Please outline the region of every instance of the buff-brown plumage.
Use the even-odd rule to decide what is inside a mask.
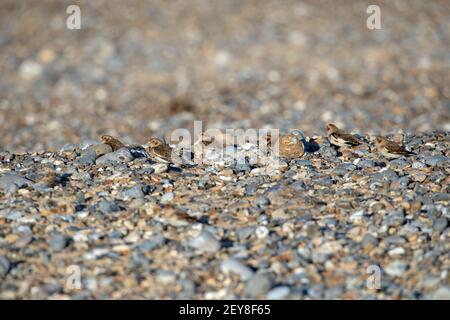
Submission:
[[[126,146],[119,140],[109,135],[102,135],[101,138],[102,143],[110,146],[113,150],[114,151],[118,150]]]
[[[175,153],[174,153],[172,148],[168,144],[164,142],[160,139],[154,137],[149,140],[148,145],[148,152],[150,156],[158,162],[167,163],[182,164],[183,162],[181,158]]]
[[[416,154],[412,152],[407,150],[402,146],[381,136],[377,136],[374,142],[377,149],[381,154],[387,158],[393,159],[395,158],[399,158],[403,156],[415,155]]]
[[[305,151],[303,142],[294,134],[292,133],[288,133],[290,134],[280,135],[278,141],[279,153],[281,157],[290,158],[290,159],[294,158],[298,158],[303,156]]]

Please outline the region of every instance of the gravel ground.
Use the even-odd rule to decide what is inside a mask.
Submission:
[[[164,298],[210,299],[241,298],[304,299],[338,298],[359,299],[450,299],[449,183],[450,161],[450,3],[446,1],[375,1],[382,9],[382,30],[368,31],[366,24],[368,2],[360,1],[175,1],[78,1],[82,12],[82,30],[67,30],[65,25],[67,1],[0,1],[0,298],[62,298],[83,299]],[[124,148],[113,152],[100,143],[100,134],[110,134],[129,144],[145,144],[152,135],[168,137],[177,128],[192,129],[194,120],[202,120],[204,128],[279,128],[283,133],[298,127],[317,142],[319,149],[292,161],[281,160],[281,166],[216,162],[179,168],[155,162],[137,148]],[[343,154],[331,146],[324,134],[328,121],[371,140],[379,133],[395,140],[404,131],[404,145],[418,155],[389,161],[372,149]],[[378,268],[381,272],[379,287],[371,288],[371,277]],[[80,270],[81,288],[69,285]]]

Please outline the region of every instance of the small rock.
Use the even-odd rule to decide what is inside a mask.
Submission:
[[[408,268],[409,267],[407,263],[403,261],[397,260],[396,260],[392,262],[385,267],[384,270],[387,274],[393,277],[398,277],[403,275],[404,273]]]
[[[259,226],[258,228],[257,226],[255,233],[257,238],[260,239],[267,237],[268,233],[269,235],[269,230],[264,226]]]
[[[261,296],[267,293],[270,289],[272,285],[272,281],[269,276],[265,274],[260,273],[255,275],[246,283],[246,285],[244,291],[244,295],[251,298],[255,298],[259,296]]]
[[[431,299],[434,300],[450,300],[450,288],[445,286],[443,286],[439,288],[431,295]]]
[[[127,148],[122,148],[118,150],[104,155],[100,157],[96,160],[96,164],[107,164],[113,162],[126,163],[132,161],[134,158],[130,152]]]
[[[145,195],[144,194],[143,190],[144,186],[142,184],[138,184],[122,192],[121,195],[124,197],[135,199],[135,198],[139,199],[140,198],[144,198]]]
[[[242,280],[246,281],[247,280],[253,275],[253,270],[239,261],[235,259],[231,258],[227,260],[226,260],[221,263],[220,267],[223,273],[227,274],[232,273],[238,274]]]
[[[440,217],[434,221],[433,230],[439,233],[439,234],[446,229],[448,225],[448,221],[446,217]]]
[[[170,203],[174,198],[174,194],[173,192],[169,192],[164,194],[163,195],[160,200],[160,203],[165,204]]]
[[[82,152],[82,155],[89,153],[93,151],[95,152],[97,158],[108,153],[114,152],[111,146],[104,144],[98,144],[89,147]]]
[[[405,220],[403,212],[398,211],[394,211],[390,213],[383,219],[383,225],[387,226],[388,227],[397,227],[403,225]]]
[[[290,292],[290,288],[287,286],[279,286],[274,288],[267,293],[266,298],[270,300],[278,300],[285,299],[289,296]]]
[[[220,243],[212,234],[207,231],[203,230],[199,236],[194,239],[190,240],[189,243],[190,246],[196,249],[200,252],[217,252],[220,248]]]
[[[376,162],[372,160],[368,159],[364,159],[359,161],[358,161],[355,163],[357,167],[361,169],[368,168],[372,168],[376,167]],[[358,158],[357,160],[359,160]]]
[[[0,256],[0,277],[3,277],[7,275],[10,269],[11,265],[9,260],[4,256]]]
[[[390,161],[389,166],[391,168],[394,170],[402,170],[410,166],[410,163],[406,161],[405,160],[400,158],[401,159],[397,159]]]
[[[6,193],[10,193],[14,192],[18,189],[33,185],[33,182],[17,173],[12,171],[11,171],[4,174],[0,177],[0,188],[4,190]]]
[[[236,232],[237,235],[240,240],[244,240],[251,236],[255,231],[255,227],[251,227],[251,226],[249,227],[245,227],[237,229]]]
[[[21,64],[19,68],[19,73],[22,78],[26,80],[33,80],[40,76],[42,73],[43,69],[42,65],[34,61],[30,60],[26,60],[21,63]]]
[[[51,248],[55,251],[60,251],[64,249],[67,246],[68,242],[68,238],[67,238],[62,234],[56,234],[50,239],[49,244],[50,248]]]
[[[151,166],[153,168],[154,172],[154,173],[158,174],[162,173],[167,172],[168,168],[169,168],[168,164],[162,163],[156,163]]]
[[[209,189],[215,186],[216,184],[214,180],[212,180],[210,176],[204,176],[199,180],[198,185],[199,189]]]
[[[270,205],[270,199],[266,197],[262,196],[258,196],[260,197],[257,197],[255,201],[255,205],[256,205],[260,207],[264,207]]]
[[[159,282],[163,284],[167,284],[174,283],[176,280],[176,274],[171,271],[158,270],[156,273],[156,280]]]
[[[97,155],[95,151],[91,150],[90,151],[82,154],[77,160],[81,165],[86,166],[94,165],[97,158]]]
[[[388,253],[389,256],[394,257],[401,256],[405,254],[405,249],[401,247],[396,247],[396,248],[389,250]]]
[[[450,165],[450,157],[442,156],[430,156],[432,157],[427,157],[422,160],[429,166],[434,167],[449,167]]]
[[[335,148],[332,147],[322,146],[319,151],[320,155],[324,158],[334,158],[337,156],[337,152]]]
[[[121,210],[120,206],[115,203],[111,201],[103,200],[101,200],[97,205],[98,209],[101,213],[106,214],[113,212],[116,212]]]

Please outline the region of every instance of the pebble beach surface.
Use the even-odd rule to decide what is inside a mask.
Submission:
[[[89,150],[103,150],[105,145],[82,146],[67,145],[60,152],[23,154],[0,153],[1,166],[0,179],[0,254],[1,298],[186,298],[190,299],[279,298],[449,298],[450,229],[448,225],[450,172],[449,135],[437,133],[409,137],[406,146],[415,151],[417,156],[387,161],[378,154],[360,150],[345,157],[329,145],[327,138],[315,137],[320,149],[290,161],[280,160],[279,166],[272,169],[270,161],[262,167],[255,165],[226,165],[222,162],[181,168],[154,162],[144,154],[132,153],[125,148],[99,156]],[[81,288],[76,290],[67,285],[68,270],[77,265],[81,271]],[[374,267],[381,271],[378,289],[367,284]]]
[[[81,30],[67,30],[65,1],[1,1],[0,7],[0,299],[364,299],[450,299],[450,171],[450,3],[446,1],[380,1],[382,30],[369,30],[366,25],[368,2],[270,0],[224,1],[76,1],[81,10]],[[315,146],[297,159],[281,159],[278,167],[269,160],[262,164],[223,162],[211,152],[203,165],[176,166],[154,162],[142,147],[152,136],[168,139],[175,128],[193,129],[195,119],[203,122],[203,130],[210,128],[301,130]],[[369,143],[369,148],[346,152],[330,145],[324,127],[331,122]],[[399,142],[416,154],[388,161],[370,144],[378,134]],[[119,138],[128,147],[115,150],[98,139],[105,134]]]

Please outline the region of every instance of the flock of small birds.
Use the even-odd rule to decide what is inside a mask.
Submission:
[[[274,143],[278,143],[279,151],[280,156],[287,159],[293,159],[302,157],[305,153],[315,149],[311,147],[316,143],[313,139],[306,140],[304,133],[299,130],[294,130],[287,134],[280,135],[276,141],[273,141],[271,136],[268,135],[264,137],[265,142],[268,147],[272,146]],[[158,162],[177,165],[186,165],[186,160],[176,153],[168,143],[157,137],[152,137],[147,144],[146,152],[152,159]],[[368,144],[359,137],[353,134],[348,133],[343,130],[338,128],[335,124],[330,123],[326,127],[328,139],[331,145],[340,148],[352,149],[364,145]],[[377,136],[373,141],[375,147],[378,152],[388,159],[394,159],[406,156],[417,155],[413,152],[408,150],[403,146],[382,136]],[[120,140],[109,135],[102,135],[101,138],[102,143],[110,146],[113,151],[118,150],[123,147],[138,148],[143,148],[138,145],[126,146]],[[198,140],[194,145],[194,156],[197,151],[196,146],[208,146],[214,142],[214,138],[206,136],[203,131],[199,136]]]

